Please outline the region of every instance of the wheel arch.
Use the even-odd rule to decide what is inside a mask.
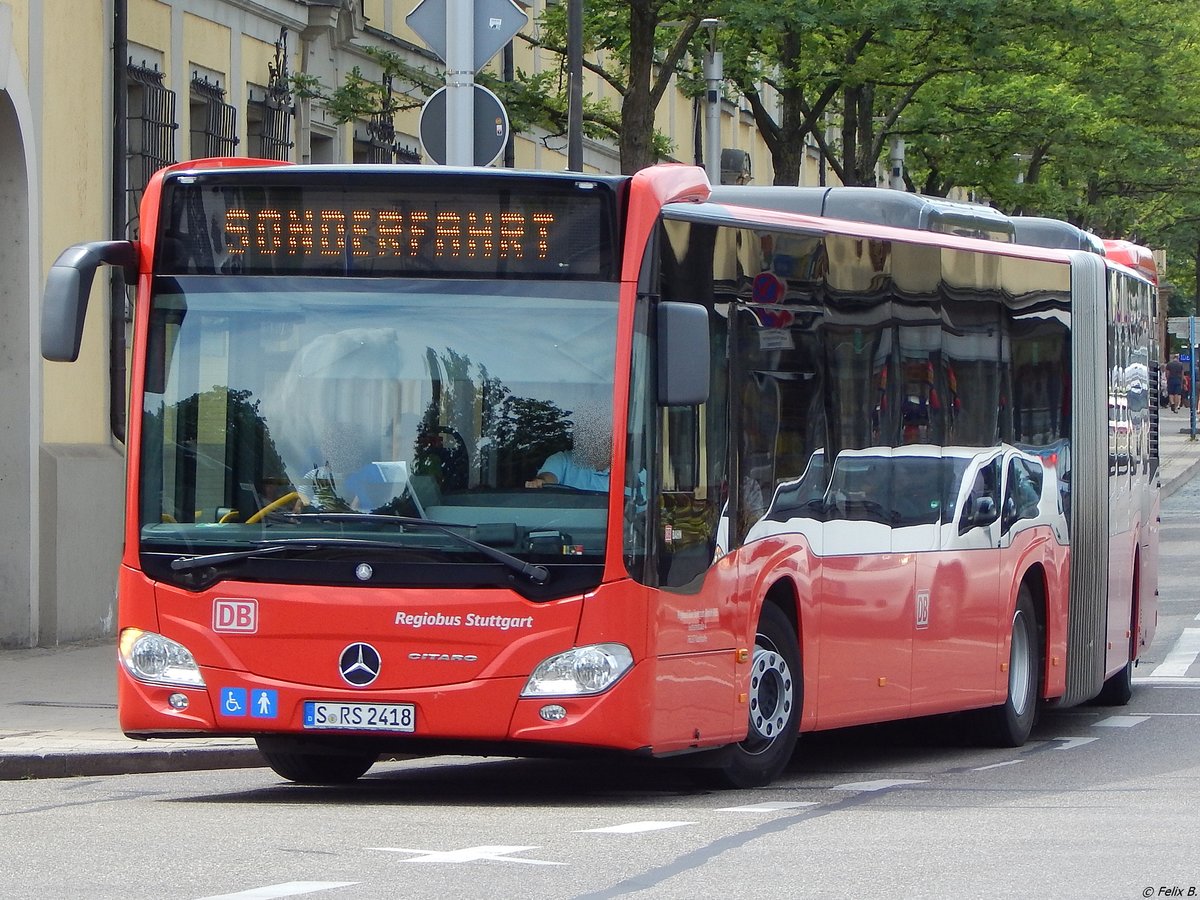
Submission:
[[[806,652],[804,623],[801,613],[800,589],[793,579],[785,574],[778,577],[769,585],[764,593],[757,615],[761,616],[763,607],[769,604],[778,608],[789,621],[795,634],[800,655],[801,677],[801,713],[800,718],[801,730],[806,730],[815,716],[815,706],[811,703],[815,698],[807,687],[815,684],[815,673],[808,668],[815,663],[816,653]]]
[[[1037,697],[1042,700],[1047,699],[1046,691],[1049,671],[1054,662],[1050,657],[1050,642],[1047,631],[1049,619],[1048,598],[1048,574],[1041,562],[1034,562],[1023,574],[1018,584],[1018,593],[1021,587],[1028,588],[1034,609],[1036,625],[1037,657],[1039,661],[1037,677]],[[1015,592],[1011,601],[1014,608],[1018,599]]]

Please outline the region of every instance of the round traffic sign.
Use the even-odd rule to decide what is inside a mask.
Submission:
[[[477,166],[487,166],[493,163],[503,150],[509,135],[509,120],[501,100],[491,91],[479,84],[473,84],[474,109],[473,126],[473,164]],[[425,151],[437,164],[445,165],[447,161],[447,136],[446,132],[447,110],[447,87],[441,87],[427,99],[420,116],[419,135]]]

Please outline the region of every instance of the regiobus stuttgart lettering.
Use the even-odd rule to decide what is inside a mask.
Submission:
[[[533,629],[534,616],[513,617],[497,615],[480,615],[472,612],[465,616],[426,612],[416,613],[409,613],[398,611],[395,616],[394,624],[415,629],[426,627],[461,627],[495,629],[502,631],[514,629]]]
[[[547,259],[555,214],[548,212],[439,211],[362,208],[348,211],[337,209],[249,209],[237,207],[227,210],[224,223],[228,253],[235,256],[251,253],[299,257],[351,255],[402,258],[431,254],[436,258],[465,259]]]

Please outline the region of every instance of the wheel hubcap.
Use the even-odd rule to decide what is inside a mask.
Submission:
[[[749,696],[751,737],[769,743],[782,733],[790,715],[794,701],[794,684],[792,674],[785,658],[775,650],[756,645],[753,657]]]

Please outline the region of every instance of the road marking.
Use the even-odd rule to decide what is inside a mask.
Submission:
[[[1024,760],[1015,759],[974,768],[972,771],[984,771],[1019,764]]]
[[[848,783],[832,787],[831,790],[853,791],[868,792],[885,790],[890,788],[921,783],[927,783],[927,780],[894,779],[895,780],[880,779],[878,780]]]
[[[1109,727],[1128,728],[1149,720],[1149,716],[1125,715],[1115,715],[1093,723],[1092,727]]]
[[[1200,717],[1200,712],[1157,712],[1148,714],[1152,717]]]
[[[1188,670],[1195,662],[1200,653],[1200,629],[1194,628],[1185,628],[1177,641],[1162,663],[1151,672],[1151,677],[1181,677],[1186,676]]]
[[[1099,740],[1099,738],[1093,737],[1057,737],[1052,740],[1062,742],[1062,745],[1054,748],[1056,750],[1067,750],[1076,748],[1090,743]]]
[[[1133,683],[1151,686],[1168,687],[1174,687],[1195,686],[1200,685],[1200,677],[1156,677],[1150,676],[1134,677]]]
[[[752,813],[781,811],[791,809],[815,806],[817,802],[793,802],[773,801],[749,805],[721,808],[716,811],[733,812],[748,812]]]
[[[257,888],[235,893],[208,896],[200,900],[271,900],[295,896],[357,885],[359,882],[331,882],[300,881],[279,884]]]
[[[694,822],[676,821],[643,821],[614,826],[582,830],[574,833],[609,833],[632,834],[672,828],[695,824]]]
[[[533,865],[566,865],[564,863],[512,857],[507,854],[522,852],[539,848],[533,846],[481,846],[449,851],[433,851],[420,849],[373,847],[365,849],[387,852],[416,854],[404,862],[433,863],[462,863],[478,861],[494,861],[519,863]]]

